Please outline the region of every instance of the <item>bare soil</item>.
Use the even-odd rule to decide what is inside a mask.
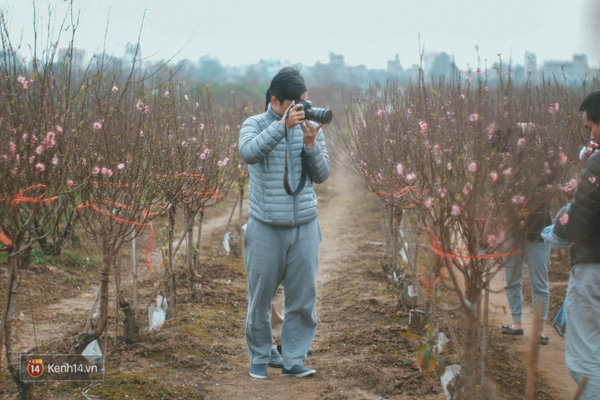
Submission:
[[[415,362],[420,343],[408,334],[408,314],[398,309],[395,291],[384,281],[379,260],[381,249],[380,217],[377,197],[364,188],[360,179],[337,162],[332,175],[325,184],[318,186],[320,221],[324,239],[321,246],[318,303],[319,324],[313,346],[314,352],[305,364],[318,370],[316,375],[301,379],[282,377],[280,370],[269,368],[269,379],[262,381],[248,377],[249,364],[244,335],[246,304],[246,282],[243,258],[224,255],[221,242],[234,205],[232,199],[206,211],[202,234],[202,293],[198,300],[188,301],[184,281],[180,281],[176,315],[167,321],[158,332],[149,332],[146,310],[150,295],[161,277],[162,261],[156,240],[151,252],[152,272],[145,267],[143,254],[150,239],[148,231],[138,240],[138,255],[140,306],[137,314],[142,325],[142,341],[125,345],[122,336],[121,314],[117,315],[112,304],[108,337],[100,342],[107,359],[105,381],[94,383],[45,383],[36,385],[34,397],[38,399],[240,399],[444,399],[438,378],[428,379]],[[16,325],[18,347],[21,352],[35,351],[53,354],[66,352],[69,342],[82,332],[90,308],[96,295],[101,261],[93,244],[88,241],[84,248],[68,248],[60,259],[40,257],[29,270],[24,271]],[[522,398],[525,389],[528,335],[517,337],[499,336],[499,325],[508,323],[510,318],[501,311],[507,304],[502,292],[491,296],[490,348],[487,365],[500,399]],[[575,391],[564,366],[564,342],[548,328],[551,344],[542,348],[536,399],[565,399]],[[16,397],[15,385],[4,369],[0,377],[1,399]],[[130,290],[131,250],[123,253],[123,286]],[[451,345],[447,361],[452,362],[457,356]],[[460,317],[453,315],[460,341]],[[154,224],[156,232],[166,223],[159,218]],[[180,232],[186,224],[180,216],[177,223]],[[565,286],[563,272],[555,287]],[[5,277],[3,272],[0,290],[3,295]],[[239,223],[236,211],[232,225]],[[503,283],[499,279],[496,286],[501,290]],[[7,266],[0,264],[0,271],[4,272]]]

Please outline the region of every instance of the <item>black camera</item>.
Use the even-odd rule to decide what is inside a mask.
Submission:
[[[322,124],[328,124],[332,121],[333,115],[332,111],[328,109],[314,108],[312,106],[312,102],[308,100],[298,100],[297,103],[302,105],[297,110],[304,109],[306,119]]]

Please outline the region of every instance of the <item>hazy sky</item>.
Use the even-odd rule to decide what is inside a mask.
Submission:
[[[588,54],[590,66],[600,65],[600,1],[594,0],[295,0],[74,0],[75,9],[80,12],[80,22],[75,45],[91,54],[102,49],[108,22],[106,41],[107,53],[123,57],[127,42],[136,42],[145,11],[145,18],[141,36],[142,57],[151,59],[185,58],[196,61],[204,55],[218,58],[225,65],[244,65],[257,63],[261,59],[303,64],[311,67],[317,61],[328,63],[330,52],[344,55],[347,65],[365,65],[370,68],[386,68],[387,62],[398,54],[403,68],[419,63],[419,39],[426,52],[444,51],[454,56],[459,67],[478,66],[476,46],[478,46],[482,66],[497,61],[499,52],[504,60],[522,64],[525,51],[537,53],[538,65],[547,59],[570,60],[575,52]],[[33,6],[31,0],[0,0],[0,6],[6,15],[13,43],[32,44]],[[36,0],[40,20],[39,33],[46,36],[49,4],[57,17],[64,16],[65,0]]]

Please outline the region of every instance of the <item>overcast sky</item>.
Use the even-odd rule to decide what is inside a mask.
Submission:
[[[539,64],[548,59],[571,60],[574,53],[584,53],[588,55],[590,65],[597,67],[600,63],[600,1],[594,0],[305,0],[74,0],[75,9],[80,12],[80,22],[75,45],[91,54],[102,50],[108,23],[106,41],[107,53],[123,57],[127,42],[136,42],[145,11],[145,18],[141,36],[142,57],[149,59],[189,59],[195,61],[204,55],[218,58],[224,65],[249,65],[262,60],[276,60],[313,66],[317,61],[328,64],[330,52],[343,55],[347,65],[365,65],[370,68],[386,68],[387,62],[398,54],[403,68],[419,63],[419,39],[426,52],[445,52],[454,56],[458,67],[478,66],[476,45],[479,49],[481,66],[490,65],[501,55],[503,60],[522,64],[525,51],[535,52]],[[0,6],[7,17],[13,43],[32,44],[33,0],[0,0]],[[39,32],[46,34],[49,4],[56,16],[63,16],[66,2],[62,0],[36,0],[38,16],[42,21]]]

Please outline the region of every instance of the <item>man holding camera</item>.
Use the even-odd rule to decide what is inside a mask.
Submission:
[[[318,220],[317,200],[312,184],[324,182],[332,170],[321,126],[331,121],[331,110],[313,109],[307,100],[307,87],[299,71],[288,67],[281,70],[272,80],[266,96],[266,112],[249,118],[241,126],[239,141],[239,153],[248,166],[249,178],[249,218],[245,235],[245,261],[248,283],[248,308],[246,324],[246,337],[251,365],[250,376],[259,379],[267,379],[267,367],[270,357],[272,342],[270,319],[271,302],[281,281],[285,289],[285,312],[281,341],[283,353],[283,375],[301,377],[317,372],[302,365],[315,333],[317,321],[315,302],[319,246],[321,241],[321,232]]]

